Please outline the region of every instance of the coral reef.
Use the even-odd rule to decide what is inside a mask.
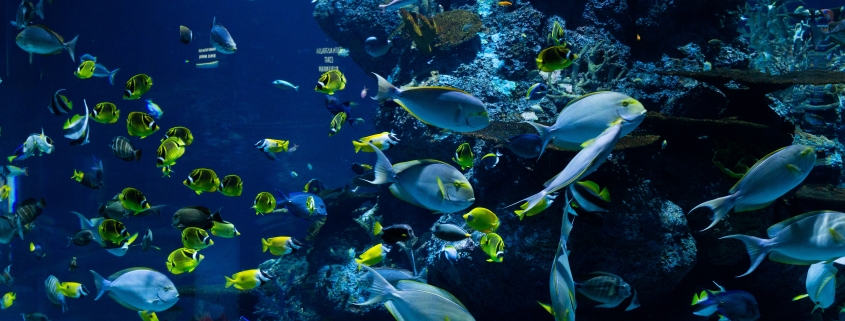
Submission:
[[[477,13],[465,10],[451,10],[439,14],[433,17],[436,26],[436,30],[439,40],[437,44],[438,49],[443,50],[448,50],[452,49],[476,36],[476,33],[482,30],[482,22]]]

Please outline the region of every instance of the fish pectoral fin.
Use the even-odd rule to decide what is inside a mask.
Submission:
[[[845,236],[844,236],[833,228],[828,228],[828,231],[831,237],[836,243],[840,245],[845,244]]]
[[[799,167],[793,164],[787,164],[786,167],[789,171],[789,172],[795,176],[801,176],[803,172]]]
[[[446,188],[439,177],[436,178],[437,182],[440,192],[442,195],[442,197],[441,201],[448,199],[448,194]]]

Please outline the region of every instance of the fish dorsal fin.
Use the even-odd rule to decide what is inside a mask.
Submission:
[[[109,281],[113,281],[123,275],[130,272],[141,270],[152,271],[157,271],[155,270],[150,268],[142,267],[132,267],[134,268],[130,268],[119,271],[111,275],[108,279]]]
[[[62,36],[57,33],[46,26],[44,25],[38,24],[34,24],[30,26],[33,26],[38,27],[43,29],[52,35],[59,41],[63,44],[64,44],[64,40]]]
[[[806,213],[792,217],[773,225],[767,230],[767,234],[769,238],[773,238],[784,229],[794,223],[800,220],[813,216],[828,213],[830,212],[825,210],[821,210],[819,211],[815,211]]]
[[[442,193],[442,197],[441,201],[444,200],[446,200],[448,198],[448,194],[446,188],[442,182],[441,178],[439,177],[437,177],[436,179],[441,195]]]
[[[845,244],[845,236],[838,232],[834,229],[832,228],[828,228],[828,232],[833,240],[838,244],[840,245]]]
[[[469,93],[459,89],[451,87],[441,86],[424,86],[422,87],[410,87],[404,88],[406,87],[400,88],[404,91],[408,91],[412,90],[416,91],[431,90],[444,90],[458,92],[470,95]]]
[[[734,193],[738,190],[738,186],[743,182],[745,178],[762,164],[769,158],[773,155],[779,152],[788,147],[789,146],[787,146],[774,151],[759,159],[752,167],[747,170],[745,175],[729,190],[729,193],[733,194]]]
[[[607,91],[598,91],[596,92],[590,93],[576,98],[572,100],[568,103],[565,105],[564,109],[577,102],[587,97],[597,94],[609,92]]]
[[[451,302],[459,306],[464,310],[468,310],[458,299],[448,292],[444,290],[434,286],[424,283],[408,280],[402,280],[397,283],[397,289],[403,291],[415,291],[427,293],[438,296]]]
[[[393,164],[393,170],[398,174],[405,170],[414,166],[420,165],[441,164],[448,164],[444,162],[438,160],[428,159],[423,159],[419,160],[415,160],[409,161]]]

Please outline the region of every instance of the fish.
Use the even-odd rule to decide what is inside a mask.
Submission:
[[[241,178],[237,175],[227,175],[221,180],[219,185],[218,189],[220,193],[226,196],[230,196],[235,197],[241,196],[243,189],[243,182]],[[308,186],[306,183],[306,187]]]
[[[472,149],[468,143],[461,143],[456,150],[455,155],[452,160],[461,166],[461,170],[465,170],[473,166],[474,155]]]
[[[458,261],[459,257],[457,250],[454,246],[450,245],[445,245],[442,250],[446,259],[450,261],[450,263],[454,264]]]
[[[373,226],[372,232],[373,230],[373,235],[378,235],[382,233],[383,229],[383,227],[379,221],[376,221]]]
[[[83,60],[74,73],[74,75],[81,79],[90,79],[93,75],[96,63],[93,61],[87,60]]]
[[[182,243],[184,248],[197,250],[201,250],[206,248],[214,244],[207,232],[205,230],[195,227],[186,227],[182,232]]]
[[[298,92],[298,90],[299,86],[296,86],[289,82],[282,80],[275,80],[271,83],[276,87],[282,89],[292,89]]]
[[[445,241],[452,241],[450,242],[460,241],[470,237],[471,235],[461,228],[453,224],[435,223],[431,230],[435,237]]]
[[[622,93],[603,91],[585,95],[570,101],[558,116],[555,123],[550,126],[529,122],[537,131],[542,140],[540,154],[544,152],[546,145],[553,139],[556,146],[568,149],[579,150],[584,142],[597,137],[615,122],[621,121],[622,127],[620,137],[623,137],[635,129],[645,117],[646,110],[640,102]]]
[[[172,219],[172,225],[178,229],[183,230],[189,227],[196,227],[205,230],[212,229],[214,221],[221,221],[219,211],[213,213],[207,208],[200,206],[190,206],[179,209],[175,212]]]
[[[298,177],[298,175],[295,171],[291,171],[290,174],[291,177],[294,178]]]
[[[95,63],[94,68],[92,76],[94,77],[103,78],[108,77],[110,85],[114,85],[114,78],[121,68],[116,68],[110,71],[110,70],[100,63]]]
[[[575,297],[575,283],[572,274],[568,257],[569,250],[566,247],[572,227],[572,221],[570,221],[568,214],[564,211],[561,228],[561,234],[555,255],[555,259],[552,264],[549,282],[550,293],[552,300],[551,304],[544,304],[538,301],[541,306],[554,316],[556,321],[575,320],[575,311],[577,307],[577,303]]]
[[[378,57],[382,56],[386,54],[390,51],[393,46],[393,41],[389,39],[385,42],[386,41],[381,41],[376,37],[368,37],[365,41],[364,49],[366,53],[373,57]]]
[[[60,282],[55,276],[51,275],[45,280],[45,291],[48,298],[55,307],[61,308],[64,314],[68,309],[65,298],[60,289]]]
[[[295,144],[292,147],[291,146],[287,152],[292,153],[296,151],[298,149],[299,145]]]
[[[152,248],[152,249],[161,250],[159,247],[152,245],[153,239],[153,235],[152,230],[148,228],[147,232],[144,235],[141,246],[143,251],[145,252]]]
[[[130,136],[138,136],[142,139],[156,132],[160,129],[151,115],[141,112],[130,112],[127,118],[127,131]]]
[[[89,120],[89,110],[86,102],[84,99],[85,111],[84,116],[74,115],[71,119],[67,120],[62,128],[68,132],[63,136],[71,140],[70,145],[85,145],[89,142],[88,138],[90,133]]]
[[[99,123],[106,124],[112,124],[117,122],[120,116],[120,110],[117,109],[116,105],[110,102],[102,102],[95,105],[94,109],[90,112],[89,116],[95,121]]]
[[[485,233],[494,233],[499,228],[500,222],[496,214],[488,209],[481,207],[477,207],[462,216],[466,221],[468,226],[478,231]]]
[[[220,237],[227,238],[233,238],[240,235],[239,231],[235,228],[234,224],[227,221],[219,220],[219,216],[217,216],[217,220],[213,221],[213,225],[210,231],[213,235]]]
[[[390,10],[398,10],[399,8],[418,3],[418,0],[392,0],[392,1],[386,4],[381,4],[377,7],[383,11],[384,12],[389,9]]]
[[[34,313],[25,314],[21,313],[21,315],[24,321],[50,321],[46,315],[42,313],[38,312],[32,312]]]
[[[148,203],[146,198],[144,194],[140,191],[136,189],[131,187],[126,187],[119,195],[119,200],[122,206],[126,209],[133,212],[138,213],[150,208],[150,204]]]
[[[398,281],[396,288],[369,266],[365,267],[372,276],[372,284],[368,289],[370,296],[368,300],[355,305],[370,305],[383,302],[388,311],[398,320],[437,320],[460,321],[471,321],[475,320],[463,304],[450,293],[440,288],[423,283],[409,280]]]
[[[585,148],[580,151],[566,166],[562,171],[544,184],[545,188],[539,192],[520,201],[510,205],[508,207],[515,205],[521,202],[527,202],[525,207],[520,209],[524,211],[530,211],[546,200],[546,196],[570,185],[584,178],[598,169],[599,166],[605,162],[619,139],[622,131],[623,125],[618,121],[593,140],[588,141],[584,143]]]
[[[28,176],[28,167],[21,168],[13,165],[0,165],[0,178],[4,178],[6,179],[19,176],[21,175]]]
[[[58,115],[65,114],[72,110],[73,104],[65,95],[58,94],[66,89],[59,89],[52,95],[51,102],[48,108],[54,115]]]
[[[667,145],[667,141],[666,140],[662,140],[664,141],[661,144],[661,149],[665,149]]]
[[[204,192],[212,193],[217,191],[218,186],[220,185],[220,181],[216,174],[213,170],[205,168],[199,168],[191,171],[187,179],[182,183],[196,192],[197,195],[201,195]]]
[[[325,202],[318,195],[309,193],[301,193],[297,192],[286,194],[279,190],[275,190],[280,197],[276,207],[284,207],[292,214],[305,219],[312,219],[313,215],[323,216],[327,215]],[[314,209],[308,207],[309,199]]]
[[[703,290],[700,294],[694,294],[692,305],[694,310],[693,314],[701,316],[709,316],[718,312],[724,319],[734,321],[756,321],[760,316],[758,305],[754,296],[747,292],[739,290],[726,290],[719,285],[720,291]]]
[[[594,182],[585,180],[569,185],[565,194],[567,201],[566,211],[571,214],[576,215],[585,212],[593,213],[598,212],[609,212],[610,195],[607,188],[601,188]]]
[[[543,140],[539,135],[533,134],[521,134],[512,136],[503,143],[493,147],[496,148],[506,148],[512,151],[516,155],[523,158],[532,158],[540,156],[541,153],[544,148]]]
[[[0,244],[9,244],[15,235],[19,235],[22,240],[24,231],[23,228],[23,224],[21,224],[18,216],[1,215],[0,218]]]
[[[381,228],[381,237],[384,243],[389,244],[394,244],[398,242],[405,242],[410,240],[416,237],[410,225],[404,224],[398,224],[390,226]]]
[[[387,267],[377,267],[372,269],[392,285],[397,286],[398,282],[403,280],[416,281],[414,282],[426,283],[426,275],[416,275],[411,271],[397,268]],[[374,275],[370,272],[367,272],[359,279],[365,282],[364,283],[368,287],[372,284]]]
[[[356,174],[358,175],[362,175],[368,172],[373,170],[372,166],[365,164],[353,163],[351,166],[352,171]]]
[[[387,254],[390,250],[390,248],[380,243],[373,246],[369,249],[363,253],[355,260],[358,266],[358,270],[360,270],[362,265],[368,267],[379,263],[385,258]]]
[[[60,282],[59,289],[65,297],[74,298],[81,298],[86,296],[90,293],[83,285],[77,282]]]
[[[115,156],[125,161],[139,161],[142,154],[142,150],[136,148],[132,142],[128,138],[121,136],[115,136],[112,140],[109,146]]]
[[[835,298],[836,278],[837,268],[833,266],[834,262],[820,262],[811,265],[807,272],[806,284],[807,294],[797,296],[792,300],[795,301],[808,296],[815,304],[813,311],[817,308],[825,309],[833,305]]]
[[[480,159],[480,163],[484,165],[485,169],[489,169],[488,170],[493,168],[497,165],[499,161],[499,157],[503,156],[503,154],[502,154],[497,151],[494,153],[490,153],[486,154]]]
[[[362,90],[360,95],[361,99],[364,99],[367,95],[368,89],[365,85]]]
[[[341,129],[343,124],[346,120],[348,115],[344,112],[338,112],[333,118],[330,124],[330,127],[328,135],[331,137],[337,134]]]
[[[184,248],[173,250],[168,257],[166,264],[169,271],[175,275],[181,274],[186,272],[191,273],[201,262],[204,258],[204,255],[200,254],[197,250]]]
[[[77,258],[73,256],[69,264],[69,271],[76,271],[74,270],[78,268]]]
[[[578,292],[592,300],[603,303],[595,306],[601,308],[612,308],[616,307],[629,297],[634,296],[626,310],[627,312],[640,306],[636,299],[636,291],[620,277],[606,272],[594,272],[590,274],[595,276],[581,283],[574,283]]]
[[[179,29],[180,33],[180,43],[187,45],[193,40],[193,35],[191,30],[187,27],[183,25],[180,25]]]
[[[267,138],[256,142],[255,147],[263,152],[267,158],[273,161],[277,160],[275,153],[284,152],[288,152],[288,147],[290,142],[286,140],[281,140],[275,139]]]
[[[489,262],[502,262],[504,253],[504,243],[502,239],[498,234],[494,233],[487,233],[479,240],[479,244],[481,248],[490,258],[485,261]]]
[[[301,248],[302,244],[297,240],[291,237],[287,236],[280,236],[266,239],[262,238],[261,240],[262,246],[262,252],[266,252],[270,249],[270,253],[274,255],[281,256],[292,253]]]
[[[345,48],[340,48],[337,53],[338,56],[343,57],[348,57],[349,55],[349,50]]]
[[[0,299],[0,307],[4,310],[8,309],[14,302],[16,298],[16,293],[12,292],[7,292],[7,293],[3,295],[2,299]]]
[[[542,83],[535,83],[529,87],[525,95],[525,99],[530,102],[537,102],[543,99],[547,95],[548,89],[546,85]]]
[[[96,300],[109,291],[111,297],[126,307],[135,310],[161,312],[171,307],[178,301],[179,295],[174,283],[162,273],[148,268],[130,268],[118,272],[105,279],[96,272],[91,270],[97,290]]]
[[[736,239],[743,242],[748,252],[751,261],[751,265],[748,271],[738,277],[746,276],[754,271],[767,255],[770,260],[786,264],[801,265],[809,265],[824,261],[832,261],[845,256],[845,247],[841,247],[845,242],[845,213],[830,211],[814,211],[791,217],[767,228],[767,235],[770,239],[763,239],[751,236],[739,234],[724,236],[719,239]]]
[[[94,56],[87,53],[85,53],[80,57],[81,61],[87,61],[89,60],[95,62],[97,61],[97,57]]]
[[[81,229],[75,233],[73,237],[68,237],[68,245],[73,244],[79,246],[85,246],[89,244],[94,240],[94,236],[92,231],[85,229]]]
[[[271,213],[276,207],[277,203],[275,197],[271,193],[267,192],[260,192],[256,197],[252,208],[256,210],[256,215],[262,214],[260,215]]]
[[[36,15],[40,17],[40,19],[44,20],[43,5],[43,0],[39,0],[37,4],[33,1],[27,0],[22,0],[18,6],[16,10],[16,20],[10,21],[11,25],[19,29],[25,28],[29,25]]]
[[[351,108],[357,105],[356,103],[347,101],[341,103],[339,99],[333,96],[326,95],[324,100],[326,109],[333,115],[337,117],[338,114],[342,112],[346,114],[345,118],[348,123],[355,129],[354,125],[359,122],[363,122],[363,119],[359,118],[351,118]]]
[[[565,38],[565,31],[559,23],[555,21],[552,27],[551,31],[547,37],[547,41],[552,44],[556,46],[566,45]]]
[[[12,286],[14,282],[14,278],[11,276],[10,271],[12,265],[10,263],[3,271],[1,275],[0,273],[0,284],[4,284],[11,287]]]
[[[129,238],[131,235],[126,229],[125,225],[121,222],[113,219],[106,219],[98,226],[98,231],[99,235],[102,240],[107,241],[118,244]]]
[[[553,46],[545,49],[540,52],[535,60],[537,68],[541,71],[546,72],[551,72],[564,69],[570,66],[574,60],[578,59],[578,55],[573,52],[563,44],[558,46]]]
[[[162,170],[163,176],[169,177],[172,172],[172,165],[176,165],[176,160],[180,158],[185,153],[185,147],[181,138],[175,137],[171,137],[164,140],[157,149],[156,156],[156,167],[161,168]]]
[[[32,54],[49,55],[59,54],[64,50],[68,51],[73,61],[75,61],[74,50],[78,37],[78,35],[68,42],[64,42],[64,38],[54,31],[42,25],[28,25],[16,36],[15,41],[19,47],[30,54],[29,62],[32,63]]]
[[[228,30],[223,26],[217,23],[216,22],[216,17],[214,17],[211,28],[210,37],[210,42],[213,47],[217,49],[218,52],[225,54],[232,54],[236,52],[237,48],[236,44]]]
[[[146,102],[147,110],[149,111],[149,115],[153,116],[155,119],[159,119],[163,116],[163,112],[159,105],[155,104],[151,99],[147,99]]]
[[[136,74],[127,81],[123,95],[123,100],[137,100],[144,94],[150,90],[152,85],[153,85],[153,81],[151,77],[145,74]]]
[[[488,126],[490,121],[486,107],[479,99],[463,91],[454,88],[425,86],[402,89],[397,88],[378,74],[372,73],[377,77],[379,86],[376,100],[391,99],[402,107],[418,120],[430,125],[457,132],[470,132],[479,130]]]
[[[496,3],[500,6],[511,6],[512,4],[511,2],[507,1],[500,1]]]
[[[52,139],[45,135],[42,128],[41,134],[30,134],[24,142],[17,148],[12,156],[7,157],[8,162],[20,161],[24,160],[34,155],[37,150],[40,157],[44,154],[51,154],[54,149],[54,143]]]
[[[452,213],[468,208],[475,200],[473,189],[466,177],[451,165],[435,160],[427,159],[409,161],[392,165],[383,152],[373,146],[374,150],[377,155],[377,162],[375,168],[375,177],[373,181],[363,180],[368,183],[377,185],[390,184],[390,192],[398,198],[411,204],[431,210],[446,213]]]
[[[142,321],[159,321],[159,320],[155,312],[147,311],[138,311],[138,313]]]
[[[36,218],[42,214],[44,206],[46,208],[46,203],[43,197],[39,200],[37,202],[35,198],[30,198],[25,200],[17,205],[15,212],[16,219],[20,220],[20,225],[26,225],[34,222]]]
[[[305,185],[303,191],[304,192],[306,193],[319,194],[326,190],[326,186],[318,179],[315,178],[308,181]]]
[[[111,199],[100,205],[98,209],[98,214],[103,217],[113,219],[120,220],[132,214],[124,208],[119,199],[120,194],[117,194]]]
[[[756,162],[745,174],[729,191],[730,195],[719,198],[702,203],[693,208],[690,213],[696,209],[704,207],[711,209],[714,213],[712,223],[702,231],[708,230],[726,216],[732,208],[736,212],[752,211],[764,208],[800,184],[808,175],[813,168],[817,157],[813,147],[798,145],[791,145],[777,150],[765,156]]]
[[[192,132],[188,128],[180,126],[176,126],[169,129],[165,132],[165,137],[160,141],[164,142],[167,139],[171,137],[176,137],[182,140],[183,146],[190,146],[194,139]]]
[[[273,275],[266,271],[258,269],[250,269],[252,270],[247,270],[236,273],[230,277],[226,276],[225,278],[226,282],[225,287],[228,288],[232,286],[239,290],[250,290],[257,287],[262,286],[275,278]]]
[[[74,174],[72,178],[84,186],[93,189],[100,189],[104,188],[103,177],[103,165],[101,160],[92,155],[94,165],[89,173],[85,173],[81,171],[74,170]]]
[[[346,79],[344,75],[338,70],[329,70],[322,74],[318,81],[316,86],[315,91],[332,95],[337,91],[345,89],[346,83]]]
[[[47,255],[45,254],[42,247],[39,243],[35,243],[31,242],[29,246],[30,253],[31,252],[32,252],[35,258],[40,261],[40,259]]]

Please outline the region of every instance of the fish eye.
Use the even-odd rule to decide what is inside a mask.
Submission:
[[[627,107],[629,104],[627,101],[623,101],[622,104],[623,107]]]

